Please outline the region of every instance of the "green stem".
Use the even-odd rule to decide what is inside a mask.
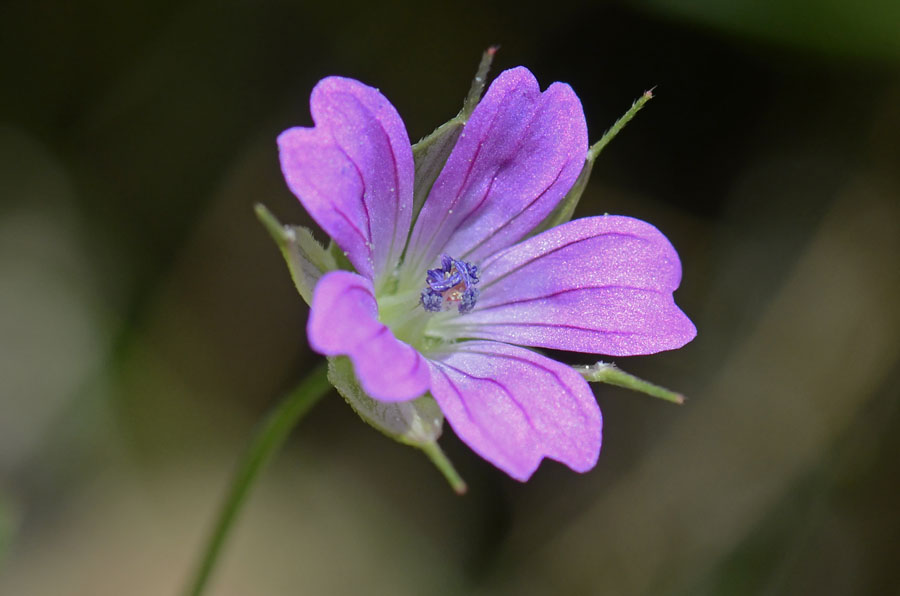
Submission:
[[[612,127],[606,131],[598,142],[591,146],[588,152],[588,161],[593,161],[605,147],[625,126],[643,107],[649,100],[653,98],[653,89],[644,92],[641,97],[634,101],[630,109],[616,121]]]
[[[465,482],[455,469],[450,461],[440,448],[437,442],[433,442],[420,446],[421,449],[438,469],[445,477],[454,491],[459,495],[465,494],[467,490],[467,486]]]
[[[207,542],[185,595],[200,596],[204,591],[224,545],[245,502],[251,489],[262,470],[282,445],[298,422],[331,388],[326,376],[327,366],[322,364],[312,371],[306,379],[277,405],[261,423],[234,475],[231,485],[217,517],[213,531]]]

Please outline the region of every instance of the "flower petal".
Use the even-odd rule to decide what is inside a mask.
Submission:
[[[568,85],[555,82],[542,94],[533,75],[526,68],[520,67],[502,73],[492,84],[466,125],[443,170],[437,179],[414,226],[407,258],[411,261],[410,274],[420,276],[425,268],[434,266],[440,254],[445,253],[457,258],[478,261],[518,241],[543,220],[570,188],[584,165],[587,148],[587,130],[580,101]]]
[[[697,329],[674,302],[672,293],[680,284],[681,270],[678,255],[667,239],[652,225],[632,218],[615,216],[599,216],[572,221],[531,238],[483,264],[480,299],[474,310],[468,314],[451,318],[441,324],[440,332],[449,336],[490,339],[523,345],[620,356],[646,354],[680,347],[695,337]]]
[[[459,438],[480,455],[518,480],[525,481],[533,474],[543,457],[554,459],[579,472],[589,471],[596,463],[600,448],[602,420],[599,408],[587,383],[571,368],[526,349],[495,342],[472,341],[459,343],[445,353],[429,355],[432,373],[431,386],[432,394]]]
[[[396,338],[388,327],[377,321],[378,310],[371,282],[359,275],[344,271],[334,271],[322,277],[315,288],[307,332],[310,343],[314,350],[328,356],[349,355],[361,385],[368,395],[381,401],[401,401],[417,398],[429,389],[429,369],[424,358],[412,347]]]
[[[413,158],[406,129],[395,109],[378,90],[351,79],[330,77],[319,82],[313,90],[310,102],[315,128],[290,128],[278,137],[282,170],[289,187],[316,221],[342,248],[358,272],[370,279],[376,279],[398,260],[403,251],[411,220],[413,177]]]

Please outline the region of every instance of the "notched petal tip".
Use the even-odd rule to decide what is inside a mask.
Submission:
[[[414,255],[411,267],[417,274],[443,252],[476,262],[519,241],[549,214],[574,183],[583,166],[587,148],[587,130],[580,102],[567,84],[555,83],[542,93],[534,75],[523,66],[503,72],[495,79],[468,121],[444,168],[434,184],[415,224],[407,254]]]
[[[339,244],[359,273],[371,279],[379,278],[399,260],[410,227],[412,208],[413,170],[412,152],[405,126],[393,106],[378,90],[355,80],[341,77],[328,77],[318,83],[311,94],[310,109],[314,124],[312,128],[293,127],[283,132],[277,140],[283,173],[289,187],[316,221]]]

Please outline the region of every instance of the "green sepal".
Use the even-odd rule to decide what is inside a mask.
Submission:
[[[589,155],[580,173],[572,187],[564,198],[551,212],[529,235],[532,236],[567,222],[571,220],[578,203],[589,181],[595,159]]]
[[[597,362],[596,364],[585,366],[574,366],[573,369],[589,382],[601,382],[625,388],[681,405],[685,400],[683,395],[639,378],[623,371],[611,363]]]
[[[351,361],[346,356],[328,357],[328,379],[338,392],[363,421],[393,440],[420,449],[436,467],[457,494],[464,494],[467,489],[466,483],[459,475],[436,441],[441,435],[444,417],[439,407],[430,393],[406,402],[383,402],[370,397],[361,387],[355,375]]]
[[[285,260],[296,288],[306,303],[311,305],[313,289],[320,278],[327,272],[338,268],[333,255],[315,239],[310,230],[302,226],[282,225],[272,213],[262,204],[256,204],[255,209],[257,217],[267,230],[279,248]]]
[[[566,195],[554,209],[530,234],[532,236],[572,220],[574,212],[587,185],[595,162],[597,157],[606,146],[653,96],[651,89],[636,100],[628,111],[616,121],[613,126],[604,133],[599,141],[590,147],[587,153],[585,163],[580,173],[572,187]]]
[[[443,124],[412,146],[415,169],[413,213],[413,220],[417,217],[436,179],[442,170],[459,137],[465,124],[480,100],[485,84],[487,74],[497,48],[491,47],[483,53],[479,66],[461,110],[456,116]]]
[[[465,122],[458,114],[457,116],[446,122],[430,134],[412,146],[415,166],[413,214],[413,219],[417,217],[436,179],[442,170],[459,137]]]
[[[326,250],[338,269],[347,271],[356,272],[355,268],[349,260],[345,252],[332,240],[331,240]]]
[[[367,395],[360,385],[354,373],[351,361],[346,356],[328,357],[328,379],[354,411],[367,423],[390,438],[407,445],[421,448],[427,444],[436,442],[441,435],[443,423],[443,414],[434,399],[428,394],[410,401],[396,402],[385,402],[377,400]]]

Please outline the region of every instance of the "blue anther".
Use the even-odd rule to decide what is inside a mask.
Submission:
[[[479,281],[477,266],[465,261],[454,259],[447,255],[443,255],[440,268],[428,270],[426,276],[427,287],[422,290],[420,301],[423,307],[428,311],[437,312],[448,309],[455,303],[460,313],[466,313],[473,309],[478,296],[478,290],[474,287]]]
[[[427,310],[433,312],[439,312],[442,310],[443,298],[442,294],[426,287],[421,294],[421,305]]]
[[[473,287],[465,290],[462,295],[458,309],[460,313],[466,313],[470,311],[474,308],[479,293],[478,289]]]

